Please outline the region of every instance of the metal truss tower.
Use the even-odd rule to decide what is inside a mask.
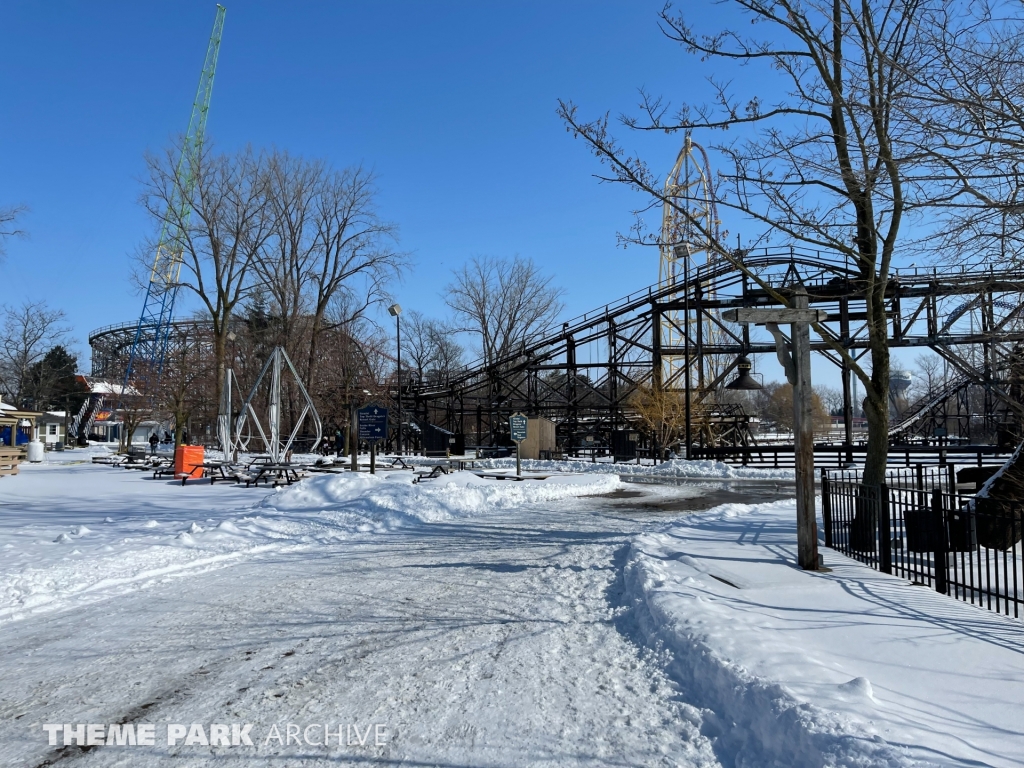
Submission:
[[[122,399],[130,387],[140,394],[148,395],[161,374],[171,326],[182,261],[182,251],[186,228],[191,216],[191,200],[196,181],[194,174],[196,163],[201,154],[223,28],[226,8],[218,3],[213,27],[189,123],[176,170],[176,178],[156,249],[145,301],[137,326],[122,387]]]
[[[660,253],[659,287],[663,289],[678,286],[683,289],[701,266],[712,268],[718,261],[715,250],[722,239],[710,164],[706,151],[687,134],[674,165],[665,182]],[[702,327],[690,327],[700,322],[690,318],[691,311],[699,317],[699,307],[685,306],[681,309],[667,310],[661,314],[662,335],[661,344],[666,349],[685,350],[683,355],[663,354],[662,384],[667,388],[688,390],[695,385],[699,388],[714,379],[715,360],[703,354],[701,349],[689,349],[692,339],[698,347],[712,343],[718,327],[707,321]],[[705,292],[701,298],[714,300],[713,294]],[[696,362],[691,371],[690,361]]]

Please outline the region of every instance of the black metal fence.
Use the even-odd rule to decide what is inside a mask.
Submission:
[[[863,485],[855,475],[822,471],[822,511],[825,545],[886,573],[896,575],[964,601],[1017,618],[1024,618],[1024,553],[1021,540],[1024,533],[1024,505],[963,498],[956,493],[955,478],[949,473],[935,471],[930,475],[920,470],[897,473],[890,472],[885,483],[878,486]]]
[[[888,454],[888,465],[911,467],[916,463],[969,465],[1003,464],[1012,452],[997,446],[983,445],[900,445],[890,446]],[[761,444],[748,446],[693,447],[690,458],[711,460],[756,467],[788,468],[794,466],[795,451],[793,444]],[[848,445],[819,443],[814,446],[816,466],[840,468],[850,463],[863,464],[867,453],[866,444]]]

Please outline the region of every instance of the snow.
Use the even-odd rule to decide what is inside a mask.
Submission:
[[[808,573],[795,568],[795,502],[754,505],[725,505],[632,541],[625,579],[647,643],[664,644],[674,655],[672,670],[692,703],[717,713],[704,727],[718,739],[717,753],[738,765],[979,765],[1020,766],[1024,747],[1020,718],[1024,708],[1024,651],[1020,622],[957,601],[906,581],[879,573],[829,550],[822,550],[832,573]]]
[[[461,472],[416,484],[409,470],[316,475],[279,490],[154,480],[146,473],[88,463],[99,448],[55,454],[0,484],[0,765],[16,768],[57,765],[209,768],[235,764],[518,766],[1004,766],[1021,765],[1024,657],[1021,623],[959,602],[823,550],[830,574],[795,569],[795,506],[779,498],[780,485],[701,476],[649,475],[672,484],[625,486],[614,473],[551,474],[572,464],[528,465],[534,479],[499,479]],[[45,723],[156,723],[158,739],[153,747],[50,747],[42,728]],[[271,729],[289,724],[382,724],[388,736],[382,745],[296,746],[262,742]],[[259,747],[167,746],[164,734],[171,723],[249,723]],[[711,504],[713,496],[756,500],[683,515],[682,508]]]
[[[62,513],[65,528],[79,523],[100,532],[104,515],[144,536],[149,520],[199,541],[226,521],[243,531],[242,517],[261,517],[310,532],[313,521],[348,531],[356,517],[375,530],[310,546],[269,549],[219,568],[154,579],[146,588],[25,616],[0,626],[0,765],[16,768],[53,764],[208,767],[263,762],[290,766],[352,764],[481,766],[718,766],[711,742],[700,733],[701,712],[679,699],[657,656],[636,646],[618,627],[624,616],[616,554],[642,525],[613,499],[588,494],[618,486],[616,477],[478,481],[462,475],[415,485],[398,478],[413,473],[315,477],[277,493],[198,484],[182,487],[145,479],[132,471],[82,465],[24,473],[23,501],[4,508],[25,517],[30,497],[73,489],[79,514]],[[389,738],[383,746],[168,747],[163,734],[170,723],[251,723],[258,745],[274,725],[326,723],[384,724]],[[79,749],[47,746],[43,723],[156,723],[158,739],[155,747]],[[204,531],[187,533],[192,522]]]
[[[650,464],[595,462],[576,460],[536,460],[523,459],[522,468],[534,471],[551,471],[581,473],[595,473],[658,478],[693,479],[737,479],[794,481],[794,472],[793,468],[760,468],[739,466],[707,460],[692,460],[675,459],[654,465]],[[506,469],[515,467],[515,458],[485,460],[478,462],[480,466]]]
[[[48,464],[22,466],[23,483],[5,480],[0,506],[0,623],[25,617],[34,611],[61,608],[71,600],[80,603],[151,585],[154,580],[185,571],[206,570],[275,550],[322,546],[367,534],[577,496],[610,492],[621,485],[615,476],[556,476],[541,480],[484,480],[466,471],[414,485],[411,471],[313,476],[293,486],[272,491],[221,484],[182,484],[166,479],[152,480],[150,473],[91,464],[91,457],[106,451],[93,449],[47,455]],[[65,503],[53,504],[55,487],[60,487]]]

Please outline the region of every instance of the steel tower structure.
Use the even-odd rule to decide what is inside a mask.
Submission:
[[[202,149],[226,10],[218,3],[213,27],[189,123],[176,170],[176,178],[156,249],[145,301],[137,326],[122,387],[122,398],[130,386],[142,394],[147,394],[155,378],[160,376],[166,351],[180,275],[184,232],[191,215],[191,199],[195,186],[194,170]]]
[[[720,258],[715,251],[721,240],[720,225],[710,164],[706,151],[687,134],[673,167],[665,181],[660,254],[659,288],[686,285],[699,266],[713,267]],[[702,345],[713,343],[717,328],[712,322],[705,322],[695,335],[697,349],[690,349],[691,331],[690,324],[699,322],[689,316],[700,308],[686,304],[667,310],[661,316],[662,334],[661,343],[665,348],[683,351],[683,355],[663,354],[662,382],[667,388],[688,390],[695,385],[701,389],[714,378],[715,360],[703,354]],[[713,287],[701,297],[713,301]]]

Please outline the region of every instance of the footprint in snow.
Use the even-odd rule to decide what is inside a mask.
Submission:
[[[67,533],[63,533],[53,540],[54,543],[67,543],[72,541],[71,537]]]

